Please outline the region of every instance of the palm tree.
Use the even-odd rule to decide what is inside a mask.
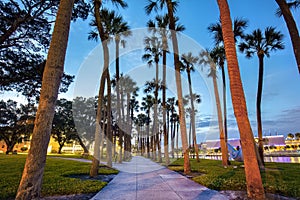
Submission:
[[[262,130],[261,113],[261,103],[263,83],[264,61],[264,56],[270,57],[270,51],[275,51],[278,49],[283,49],[284,47],[282,42],[283,36],[279,31],[276,31],[274,27],[267,27],[264,32],[264,33],[259,29],[254,30],[251,34],[246,35],[244,39],[245,41],[238,45],[241,52],[245,53],[247,58],[251,58],[255,53],[258,57],[259,61],[259,67],[258,86],[256,103],[257,121],[257,128],[259,140],[259,153],[262,165],[264,165],[263,146]]]
[[[227,112],[226,89],[225,70],[225,65],[224,67],[225,61],[226,59],[224,46],[223,45],[221,46],[217,46],[212,49],[209,53],[210,57],[213,61],[216,64],[221,68],[222,74],[223,95],[223,116],[224,130],[225,144],[227,144],[223,147],[226,148],[225,152],[228,152],[228,146],[227,148],[228,141],[227,122]],[[228,155],[227,154],[223,156],[226,156],[227,158],[227,164],[229,165],[230,163],[228,159]]]
[[[112,167],[112,161],[113,157],[112,152],[112,147],[113,137],[111,128],[112,124],[111,113],[111,100],[112,102],[111,93],[111,83],[109,71],[107,68],[107,98],[107,125],[106,132],[107,138],[106,143],[107,161],[107,166]]]
[[[259,168],[256,156],[255,145],[253,134],[248,116],[245,97],[241,79],[237,57],[233,31],[232,30],[232,23],[231,19],[230,12],[227,0],[217,0],[218,5],[220,13],[225,50],[227,61],[228,71],[230,82],[230,88],[233,107],[239,131],[240,132],[241,144],[243,150],[244,158],[245,172],[247,188],[247,193],[249,198],[258,199],[264,199],[265,195]]]
[[[124,38],[128,37],[132,34],[130,30],[129,31],[130,28],[127,23],[128,22],[124,22],[122,16],[118,15],[117,14],[114,18],[113,16],[113,20],[111,24],[112,30],[112,34],[116,35],[115,36],[115,42],[116,70],[116,83],[117,105],[117,124],[118,128],[121,122],[120,120],[121,118],[121,107],[120,102],[121,104],[120,97],[120,86],[118,82],[119,82],[120,78],[119,56],[119,53],[120,43],[123,47],[124,49],[125,45],[125,40],[121,39],[124,37]],[[123,131],[119,131],[120,134],[119,137],[123,137]],[[122,142],[122,140],[121,138],[120,142]],[[119,160],[122,162],[122,159]],[[122,143],[120,144],[122,147]]]
[[[275,0],[277,3],[280,9],[280,12],[277,12],[278,17],[283,15],[285,21],[289,32],[293,47],[294,51],[294,53],[298,67],[298,70],[300,74],[300,38],[298,28],[291,11],[290,12],[290,7],[298,8],[300,6],[300,2],[299,0],[295,0],[291,2],[287,3],[286,0]]]
[[[192,125],[193,127],[192,120],[192,115],[194,118],[194,124],[196,120],[196,114],[198,111],[196,108],[192,109],[191,107],[187,107],[186,110],[187,118],[188,116],[190,117],[189,138],[189,146],[190,148],[193,147],[193,151],[195,154],[196,150],[195,148],[199,149],[198,148],[198,144],[196,148],[194,144],[197,144],[194,139],[195,139],[194,136],[192,141],[191,143],[192,131]],[[198,104],[201,103],[201,99],[199,94],[193,93],[191,99],[191,95],[185,95],[184,99],[185,105],[186,107],[190,102],[192,98],[193,100],[193,104],[198,103]]]
[[[189,153],[187,138],[186,127],[185,114],[183,102],[182,87],[180,69],[179,50],[177,36],[175,31],[176,29],[176,23],[175,19],[174,14],[178,5],[178,1],[166,0],[149,0],[149,4],[145,7],[146,13],[149,14],[154,10],[158,11],[158,8],[162,9],[162,8],[166,7],[168,11],[169,20],[169,28],[171,31],[171,35],[173,47],[174,56],[175,72],[176,84],[178,100],[179,115],[180,121],[180,129],[182,142],[182,146],[184,154],[184,172],[185,174],[189,174],[191,170],[190,168]]]
[[[209,32],[213,34],[214,42],[215,42],[215,46],[222,46],[224,45],[224,41],[222,32],[221,19],[218,19],[220,20],[216,23],[212,24],[209,25],[208,30]],[[234,38],[235,44],[239,38],[243,38],[244,37],[244,33],[245,27],[246,29],[248,25],[248,21],[242,18],[236,18],[234,19],[233,28]]]
[[[99,92],[98,97],[98,103],[97,101],[98,106],[96,120],[95,139],[94,146],[94,153],[90,174],[91,177],[95,177],[98,173],[98,169],[100,161],[100,144],[101,126],[100,128],[101,114],[102,100],[104,95],[105,79],[109,78],[108,76],[109,74],[107,70],[109,65],[108,54],[109,52],[107,44],[109,37],[108,39],[108,34],[103,23],[103,14],[107,13],[109,12],[103,11],[101,14],[102,0],[94,0],[94,15],[95,19],[93,23],[91,24],[98,28],[97,29],[100,39],[101,39],[104,57],[104,66],[102,75],[101,75]],[[124,8],[128,6],[127,5],[123,0],[111,0],[111,2],[117,6],[120,6]]]
[[[168,130],[170,125],[171,127],[170,126],[171,142],[171,153],[173,159],[174,157],[174,144],[175,140],[174,142],[175,135],[173,129],[174,131],[174,116],[176,115],[175,104],[176,104],[175,97],[172,97],[167,99],[167,116]],[[169,115],[169,112],[171,112],[171,115]]]
[[[146,140],[147,152],[147,157],[150,158],[150,140],[149,142],[150,136],[150,129],[149,129],[151,119],[150,121],[150,115],[151,109],[154,103],[154,99],[153,96],[150,95],[146,95],[148,96],[142,98],[142,100],[143,100],[141,104],[142,105],[140,109],[145,111],[147,115],[146,127],[147,131],[146,129],[147,139]]]
[[[166,61],[168,50],[168,38],[170,34],[170,33],[167,28],[168,28],[169,24],[169,17],[167,14],[163,16],[159,16],[159,15],[155,17],[155,21],[151,20],[148,21],[147,25],[150,31],[154,33],[158,33],[159,35],[162,39],[162,60],[163,68],[162,89],[162,97],[163,117],[163,125],[164,145],[164,153],[165,161],[166,165],[169,165],[169,152],[168,145],[169,147],[168,140],[168,134],[166,122],[166,87],[167,89],[166,82]],[[181,31],[185,30],[185,28],[182,24],[177,24],[176,29],[176,31]],[[175,20],[176,22],[180,19],[176,18]]]
[[[141,155],[143,156],[145,152],[145,133],[144,128],[143,128],[147,121],[148,121],[148,116],[143,113],[141,113],[137,115],[136,122],[138,133],[139,134],[138,139],[138,147],[139,145],[141,149],[140,152],[141,150]]]
[[[194,56],[193,56],[191,52],[187,53],[189,54],[183,54],[181,58],[181,69],[182,71],[186,71],[188,77],[189,91],[190,96],[191,114],[190,118],[191,118],[192,131],[193,141],[193,145],[195,149],[196,155],[196,159],[198,163],[199,161],[199,151],[196,138],[195,112],[193,94],[192,87],[191,72],[193,72],[195,71],[194,66],[198,62],[199,58]]]
[[[225,140],[225,136],[223,124],[222,109],[221,110],[220,100],[217,82],[217,69],[213,59],[211,59],[209,51],[202,51],[199,56],[200,58],[199,64],[206,64],[210,67],[208,76],[211,77],[212,77],[214,90],[214,94],[216,103],[218,120],[219,130],[220,136],[220,140],[222,156],[222,164],[224,167],[228,165],[228,155],[227,144]]]
[[[133,81],[128,75],[124,76],[120,82],[122,84],[122,88],[126,96],[127,104],[126,102],[127,108],[126,116],[127,114],[126,121],[126,133],[124,136],[124,158],[122,159],[126,160],[130,158],[130,154],[131,150],[130,148],[131,144],[131,120],[133,117],[133,111],[131,115],[131,97],[133,96],[137,96],[138,87],[136,86],[136,82]]]
[[[158,117],[157,110],[158,101],[159,79],[159,60],[162,54],[162,43],[159,39],[159,38],[154,35],[151,37],[146,37],[144,40],[145,47],[144,49],[146,53],[143,55],[142,59],[147,62],[150,67],[151,67],[153,62],[155,63],[156,75],[155,74],[154,86],[155,90],[154,91],[154,114],[153,125],[153,129],[152,133],[154,138],[155,138],[158,132],[157,125],[157,115]],[[153,142],[155,148],[155,141],[154,143]]]
[[[225,69],[225,65],[226,58],[225,53],[223,36],[222,32],[221,21],[219,20],[218,22],[210,25],[209,24],[208,31],[213,34],[214,42],[215,42],[215,46],[211,52],[210,50],[210,56],[214,61],[221,69],[222,73],[223,93],[223,107],[224,129],[225,139],[226,145],[228,141],[227,120],[227,115],[226,90]],[[233,28],[234,38],[235,44],[239,38],[243,38],[244,36],[244,30],[248,25],[248,21],[244,19],[240,18],[236,18],[234,19]],[[225,148],[227,149],[227,144]],[[228,162],[229,165],[229,159],[227,162]]]
[[[30,148],[26,161],[16,197],[17,200],[28,200],[40,197],[44,167],[45,167],[47,150],[51,132],[51,126],[54,115],[56,102],[61,79],[64,69],[64,63],[68,40],[71,17],[74,0],[62,0],[60,3],[53,32],[44,72],[43,77],[39,104],[36,116],[35,124],[32,136]]]

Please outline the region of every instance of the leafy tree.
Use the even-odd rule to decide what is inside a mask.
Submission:
[[[222,31],[224,42],[225,52],[227,60],[228,71],[230,83],[230,88],[233,107],[240,135],[244,157],[245,171],[248,198],[264,199],[265,197],[264,190],[256,156],[255,146],[253,136],[253,134],[248,116],[246,104],[245,96],[242,84],[241,79],[237,57],[233,31],[232,30],[232,23],[229,6],[227,0],[217,0],[218,6],[219,8],[222,27]]]
[[[13,151],[14,145],[21,142],[25,139],[29,139],[33,129],[33,122],[35,115],[36,110],[33,104],[23,105],[18,106],[18,103],[12,100],[5,101],[1,100],[0,103],[0,140],[4,140],[7,146],[6,155]]]
[[[69,101],[65,99],[59,99],[56,104],[56,106],[52,127],[52,135],[54,139],[58,142],[59,146],[58,154],[59,153],[60,154],[62,149],[64,145],[74,139],[77,139],[77,135],[73,118],[72,107],[72,101]]]
[[[76,124],[76,129],[78,136],[77,140],[84,150],[84,153],[89,153],[88,149],[94,139],[95,126],[96,110],[96,98],[92,97],[88,98],[80,97],[76,97],[73,101],[72,106],[72,110],[75,126]]]
[[[264,164],[263,153],[262,129],[261,114],[261,104],[263,84],[264,62],[264,56],[270,57],[270,52],[278,50],[285,48],[282,42],[283,36],[279,31],[276,31],[274,27],[267,27],[264,32],[264,33],[259,29],[254,30],[251,34],[246,35],[243,42],[239,44],[239,48],[241,52],[245,53],[247,58],[252,58],[255,53],[258,56],[259,62],[258,87],[257,92],[256,106],[257,118],[257,128],[259,140],[259,151],[260,157],[262,164]]]
[[[298,132],[299,133],[295,133],[295,137],[298,141],[300,138],[300,133]]]
[[[45,59],[44,55],[49,46],[51,37],[50,33],[52,21],[56,12],[57,12],[59,1],[54,0],[36,1],[37,0],[31,1],[27,0],[21,1],[0,1],[0,27],[0,90],[6,91],[13,90],[23,94],[29,99],[38,98],[45,64]],[[75,8],[73,14],[73,19],[80,17],[84,19],[87,17],[89,8],[88,4],[83,0],[76,0]],[[72,81],[73,77],[65,74],[63,76],[60,92],[65,92]]]

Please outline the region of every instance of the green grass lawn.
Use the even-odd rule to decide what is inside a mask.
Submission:
[[[193,180],[211,189],[218,190],[246,190],[246,182],[245,178],[244,169],[239,162],[232,162],[232,165],[227,168],[225,168],[221,165],[221,161],[211,160],[201,160],[198,164],[195,159],[191,159],[191,164],[192,172],[201,172],[198,174],[193,173]],[[266,163],[266,170],[261,173],[264,187],[266,192],[269,193],[279,194],[290,197],[300,197],[300,164],[288,163]],[[183,171],[183,159],[179,159],[173,162],[169,167],[171,170],[178,171]]]
[[[42,196],[64,195],[71,194],[80,194],[93,193],[97,192],[103,188],[106,184],[106,182],[102,182],[98,180],[83,180],[76,178],[70,178],[69,175],[79,175],[86,174],[88,176],[91,164],[75,161],[61,159],[48,157],[47,160],[44,174],[42,190]],[[0,200],[14,199],[23,170],[26,157],[26,155],[8,155],[0,154]],[[118,173],[118,170],[110,169],[106,167],[99,168],[99,174],[114,174]]]

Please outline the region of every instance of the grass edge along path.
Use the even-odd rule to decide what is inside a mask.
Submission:
[[[194,181],[211,189],[217,190],[219,191],[223,190],[246,191],[246,183],[243,165],[243,163],[239,162],[231,162],[231,166],[227,168],[223,168],[221,161],[213,160],[201,159],[198,164],[195,159],[191,159],[191,166],[192,172],[190,175]],[[289,197],[300,199],[300,164],[294,163],[266,163],[266,170],[261,172],[264,188],[267,193],[278,194]],[[183,172],[183,159],[178,159],[170,164],[168,168],[174,171],[181,173]]]
[[[47,157],[43,181],[42,190],[42,197],[61,195],[78,194],[98,193],[107,183],[99,180],[82,180],[78,178],[72,178],[69,176],[76,175],[89,175],[90,165],[92,164],[81,162]],[[26,158],[26,155],[10,155],[0,154],[0,196],[0,200],[14,199],[16,194],[23,170]],[[117,170],[108,168],[102,164],[99,170],[99,174],[103,174],[107,175],[112,174],[116,174],[119,172]]]

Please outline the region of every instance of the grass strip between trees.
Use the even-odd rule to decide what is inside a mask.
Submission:
[[[42,191],[42,196],[66,195],[71,194],[82,194],[95,193],[102,189],[108,183],[98,180],[82,180],[78,178],[71,178],[68,176],[77,175],[88,175],[90,168],[91,164],[82,162],[61,159],[48,157],[46,163],[45,171],[43,180]],[[17,191],[24,167],[26,155],[8,155],[0,154],[0,177],[1,175],[0,184],[0,200],[14,199]],[[119,173],[114,169],[110,169],[106,167],[100,168],[98,173],[107,175]]]
[[[236,162],[231,162],[232,165],[227,168],[223,168],[221,161],[211,160],[201,160],[198,164],[195,159],[191,159],[191,167],[192,171],[191,175],[194,181],[211,189],[218,190],[242,190],[246,191],[246,183],[244,169],[242,165],[244,163]],[[292,163],[266,163],[266,167],[265,171],[262,171],[261,174],[265,191],[268,193],[278,194],[290,197],[300,197],[300,164]],[[169,169],[180,172],[183,172],[183,159],[179,159],[169,164]]]

